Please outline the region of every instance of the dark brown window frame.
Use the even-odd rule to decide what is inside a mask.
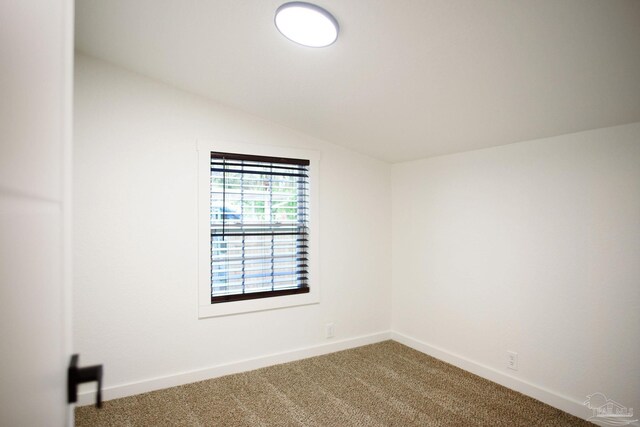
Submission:
[[[242,232],[242,236],[257,236],[297,235],[302,237],[301,241],[306,242],[300,247],[305,248],[296,252],[296,261],[302,260],[304,271],[295,271],[296,275],[301,274],[304,278],[296,288],[280,289],[276,290],[253,292],[245,292],[243,279],[243,292],[234,294],[211,296],[211,304],[268,298],[283,296],[310,293],[307,270],[309,265],[307,243],[309,236],[309,226],[307,220],[304,224],[304,232],[289,232],[253,233]],[[306,159],[300,159],[266,156],[216,152],[212,151],[210,155],[211,161],[211,169],[210,173],[214,171],[214,161],[225,160],[286,165],[293,165],[309,167],[311,162]],[[304,174],[294,174],[283,172],[259,173],[263,175],[298,176],[304,176],[304,184],[308,189],[309,181],[308,169],[304,169]],[[306,211],[308,207],[305,197],[299,210]],[[210,288],[213,293],[214,283],[213,274],[211,274]],[[285,170],[290,168],[279,166],[273,166],[274,170],[281,169]],[[223,233],[222,236],[237,236],[237,233]],[[224,224],[225,207],[224,203],[221,211]],[[210,250],[213,251],[213,245],[210,243]],[[212,237],[214,233],[212,229],[211,233]],[[245,172],[249,174],[256,172]]]

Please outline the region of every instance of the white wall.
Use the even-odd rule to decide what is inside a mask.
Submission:
[[[628,407],[640,408],[640,166],[640,123],[393,165],[392,172],[393,331],[408,342],[470,369],[534,394],[540,388],[580,405],[587,395],[598,391]],[[519,371],[506,370],[506,350],[519,352]]]
[[[107,398],[169,384],[180,380],[162,382],[155,379],[257,357],[385,332],[390,326],[390,165],[206,100],[87,57],[76,56],[74,160],[74,219],[75,272],[74,295],[74,342],[84,364],[104,363]],[[321,304],[233,316],[197,320],[197,163],[196,139],[207,139],[308,148],[321,152],[320,207],[320,271],[322,289]],[[336,337],[331,341],[324,338],[325,323],[334,322]],[[125,384],[139,382],[143,385],[127,388]]]

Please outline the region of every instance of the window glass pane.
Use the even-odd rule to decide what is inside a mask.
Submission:
[[[273,296],[287,290],[307,291],[308,191],[308,161],[246,156],[221,153],[211,153],[210,206],[211,244],[211,287],[212,303],[233,295],[238,300],[244,295]]]

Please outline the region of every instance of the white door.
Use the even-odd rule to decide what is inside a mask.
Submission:
[[[73,31],[73,2],[69,0],[1,0],[0,5],[0,426],[66,426],[72,422],[70,407],[66,402],[66,367],[69,362],[71,344],[70,335],[70,162]]]

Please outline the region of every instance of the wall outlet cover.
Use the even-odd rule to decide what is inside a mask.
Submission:
[[[332,323],[327,323],[325,327],[325,335],[327,339],[329,338],[333,338],[334,336],[334,324]]]
[[[507,368],[514,370],[518,370],[518,353],[516,352],[511,351],[507,351]]]

